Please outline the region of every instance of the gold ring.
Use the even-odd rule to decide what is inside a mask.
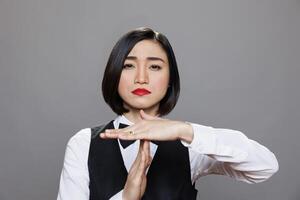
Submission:
[[[130,136],[131,135],[134,135],[134,132],[133,131],[129,131]]]

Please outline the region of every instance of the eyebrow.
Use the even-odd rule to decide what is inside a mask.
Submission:
[[[165,63],[165,62],[162,58],[156,57],[149,57],[145,58],[148,60],[152,60],[156,61],[157,60],[161,61]],[[137,60],[137,57],[133,56],[129,56],[125,59],[132,60]]]

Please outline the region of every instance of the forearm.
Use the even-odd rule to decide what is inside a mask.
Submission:
[[[210,165],[210,168],[205,173],[223,174],[234,178],[248,182],[259,182],[265,180],[275,173],[278,169],[278,164],[275,155],[267,148],[255,141],[248,138],[241,132],[236,130],[215,128],[192,123],[191,124],[194,134],[193,140],[190,144],[188,140],[182,140],[183,144],[198,154],[198,156],[203,155],[209,156],[214,164]],[[184,130],[188,133],[183,135],[189,135],[189,132],[188,128]]]

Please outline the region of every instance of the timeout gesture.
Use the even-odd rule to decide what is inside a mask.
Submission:
[[[191,143],[193,139],[193,130],[191,125],[187,123],[180,121],[176,121],[162,118],[158,117],[154,117],[145,113],[143,110],[140,110],[140,115],[142,120],[132,125],[125,128],[119,129],[106,129],[105,132],[100,134],[100,137],[104,139],[111,139],[134,140],[151,140],[162,141],[175,140],[180,139],[186,142]]]

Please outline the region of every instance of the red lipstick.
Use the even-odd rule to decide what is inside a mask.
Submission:
[[[142,96],[145,95],[152,93],[146,89],[142,88],[138,88],[132,91],[132,93],[136,95]]]

